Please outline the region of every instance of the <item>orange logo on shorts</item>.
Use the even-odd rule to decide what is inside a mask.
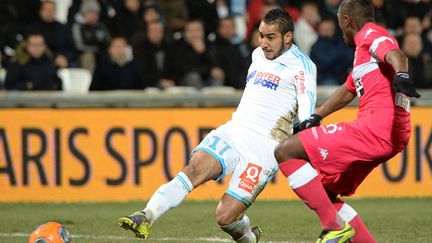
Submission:
[[[250,193],[251,193],[259,181],[259,176],[261,172],[262,168],[262,167],[259,166],[251,163],[248,163],[247,167],[244,172],[240,175],[240,179],[241,179],[238,186],[242,189]]]

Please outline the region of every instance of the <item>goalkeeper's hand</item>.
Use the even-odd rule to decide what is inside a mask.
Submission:
[[[417,92],[412,82],[411,81],[410,76],[408,73],[404,72],[399,72],[395,74],[393,81],[392,87],[395,92],[399,92],[404,94],[410,97],[420,98],[420,94],[418,93]]]
[[[294,133],[296,133],[309,128],[313,127],[318,126],[321,124],[322,118],[320,115],[316,114],[312,114],[311,116],[307,118],[302,122],[295,128]]]

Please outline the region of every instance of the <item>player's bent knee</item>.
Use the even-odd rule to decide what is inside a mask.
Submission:
[[[303,159],[308,160],[308,157],[305,151],[301,141],[297,134],[283,141],[275,147],[274,153],[276,160],[280,163],[293,159]]]
[[[219,226],[225,226],[229,225],[233,223],[237,220],[237,216],[229,213],[228,210],[218,209],[216,211],[216,221]]]

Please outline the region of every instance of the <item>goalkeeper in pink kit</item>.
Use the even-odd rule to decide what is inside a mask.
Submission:
[[[354,209],[338,198],[339,195],[346,196],[352,195],[364,179],[375,167],[391,158],[403,150],[409,140],[411,130],[410,117],[410,97],[420,97],[410,80],[406,55],[401,52],[396,40],[383,28],[374,23],[374,9],[370,0],[343,0],[338,10],[338,21],[346,44],[356,47],[353,69],[347,80],[311,117],[300,124],[299,133],[285,140],[276,147],[275,153],[280,169],[287,178],[292,189],[319,217],[323,230],[317,242],[376,242]],[[319,127],[321,119],[345,106],[353,100],[356,95],[359,99],[359,109],[357,119],[351,122],[342,122]]]

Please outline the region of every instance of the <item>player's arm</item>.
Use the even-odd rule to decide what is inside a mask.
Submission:
[[[304,83],[300,80],[295,82],[296,86],[297,93],[298,113],[298,117],[300,124],[294,126],[294,133],[302,130],[307,128],[303,126],[307,120],[311,118],[311,117],[315,111],[316,101],[317,98],[316,93],[316,85],[317,87],[316,80],[317,79],[316,66],[311,64],[312,68],[312,73],[307,73],[303,71],[305,73],[304,78]]]
[[[318,109],[316,114],[320,116],[322,118],[321,119],[342,108],[349,104],[355,97],[355,94],[350,91],[346,86],[347,85],[342,85],[326,100],[322,106]]]
[[[297,91],[298,111],[298,117],[301,123],[303,121],[315,112],[316,100],[317,96],[316,95],[316,73],[313,74],[306,74],[305,77],[304,86],[302,87],[297,87]]]
[[[394,78],[392,86],[395,91],[402,93],[410,97],[414,97],[418,98],[421,96],[417,92],[413,84],[410,79],[410,76],[408,72],[408,60],[404,53],[400,49],[396,49],[388,52],[385,56],[385,61],[392,66],[396,73]]]
[[[400,49],[399,45],[395,39],[389,36],[383,35],[384,34],[377,31],[373,32],[366,38],[365,43],[369,44],[369,51],[375,58],[381,62],[385,62],[391,65],[396,73],[393,80],[392,87],[395,92],[399,92],[404,94],[410,97],[414,97],[419,98],[420,96],[416,91],[414,86],[411,81],[410,76],[408,72],[408,60],[404,53]]]
[[[315,114],[313,114],[299,125],[299,131],[308,128],[320,125],[322,119],[332,113],[342,108],[348,104],[354,99],[355,95],[355,87],[354,87],[351,74],[350,74],[346,82],[331,95],[317,111]]]

